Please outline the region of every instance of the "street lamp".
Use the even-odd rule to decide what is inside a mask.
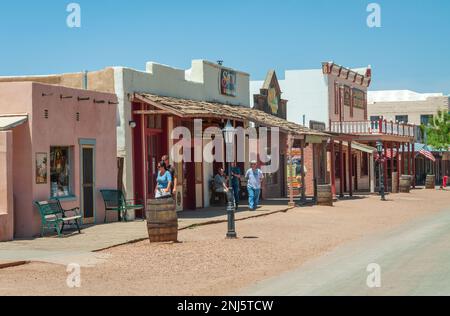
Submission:
[[[381,199],[382,201],[386,201],[385,195],[384,176],[383,164],[385,157],[383,157],[383,144],[381,141],[377,141],[377,148],[379,159],[378,163],[379,163],[378,167],[379,171],[379,177],[380,193]]]
[[[232,179],[231,172],[232,146],[234,142],[235,130],[231,123],[229,119],[223,131],[224,137],[226,145],[226,153],[228,168],[229,181],[229,185],[227,209],[228,227],[227,238],[232,239],[238,238],[235,229],[235,210],[234,195],[232,191]]]

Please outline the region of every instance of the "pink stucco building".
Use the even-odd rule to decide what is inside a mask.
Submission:
[[[38,211],[33,205],[33,201],[46,200],[57,197],[61,200],[64,208],[80,207],[83,217],[83,223],[91,223],[102,222],[105,212],[99,189],[113,189],[117,187],[116,135],[117,115],[117,97],[113,94],[96,92],[31,82],[18,83],[0,83],[0,241],[10,240],[14,238],[27,238],[39,235],[41,222]],[[117,220],[117,214],[108,214],[108,220]]]

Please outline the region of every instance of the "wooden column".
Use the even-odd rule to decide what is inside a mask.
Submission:
[[[384,156],[383,170],[384,184],[385,188],[385,192],[389,192],[389,188],[388,173],[388,169],[387,152],[387,143],[385,142],[383,142]]]
[[[408,141],[407,157],[407,175],[411,175],[411,145]]]
[[[335,165],[335,146],[334,139],[331,139],[331,144],[330,151],[331,155],[330,166],[330,170],[331,180],[332,192],[334,198],[336,195],[336,181],[335,172],[336,174]]]
[[[348,141],[348,166],[349,172],[348,170],[349,180],[349,194],[352,198],[353,194],[353,165],[352,148],[351,141]]]
[[[295,205],[293,193],[293,178],[294,174],[292,173],[293,169],[292,154],[292,136],[289,132],[287,139],[288,143],[287,145],[288,149],[289,173],[291,176],[288,181],[289,181],[289,205],[290,207],[294,207]]]
[[[415,190],[416,184],[416,173],[415,156],[415,143],[412,143],[412,177],[413,175],[412,184],[412,185]]]
[[[392,142],[390,142],[390,150],[391,158],[390,162],[391,176],[391,192],[393,192],[393,188],[392,184],[394,179],[393,177],[394,169],[394,143]]]
[[[400,184],[401,167],[400,158],[400,143],[396,143],[397,145],[397,170],[396,168],[397,174],[397,181],[398,187]]]
[[[405,145],[402,141],[402,143],[400,143],[401,151],[401,158],[400,171],[401,175],[404,175],[405,173]]]
[[[302,183],[301,194],[301,200],[302,202],[306,202],[306,193],[305,172],[305,156],[304,154],[305,140],[302,140],[301,143],[301,158],[302,156],[301,163],[301,179]]]
[[[344,156],[343,147],[343,143],[341,140],[339,146],[340,164],[340,197],[343,198],[344,196]]]
[[[148,166],[146,154],[146,144],[147,142],[145,130],[146,124],[145,120],[146,116],[142,114],[141,117],[141,127],[142,149],[142,155],[143,187],[143,193],[144,215],[147,208],[148,201],[147,200],[148,196],[147,195],[148,191],[147,187],[148,181],[147,176],[148,178]],[[141,110],[145,110],[145,105],[141,102]]]

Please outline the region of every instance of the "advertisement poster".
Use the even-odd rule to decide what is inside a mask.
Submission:
[[[301,181],[301,160],[302,162],[301,150],[298,148],[293,148],[290,154],[292,161],[292,165],[288,160],[287,171],[287,178],[286,176],[287,181],[288,195],[290,191],[291,182],[292,184],[293,192],[294,196],[298,196],[302,193],[300,192],[302,186]]]
[[[221,69],[220,76],[220,90],[222,95],[231,96],[235,97],[236,95],[237,97],[236,84],[236,79],[237,77],[236,72],[225,69]]]

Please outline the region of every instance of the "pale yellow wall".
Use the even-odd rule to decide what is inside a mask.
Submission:
[[[442,97],[430,97],[424,101],[410,101],[388,102],[381,102],[373,103],[368,105],[368,116],[382,116],[389,121],[395,121],[395,115],[408,115],[408,123],[413,124],[420,125],[421,121],[420,119],[421,115],[435,115],[439,110],[450,111],[449,101],[449,97],[444,96]]]

